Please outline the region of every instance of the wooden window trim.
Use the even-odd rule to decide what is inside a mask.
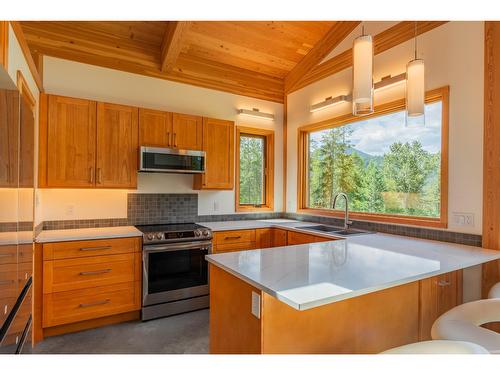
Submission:
[[[17,87],[21,96],[21,97],[25,98],[31,107],[33,114],[35,113],[36,105],[36,100],[33,94],[30,89],[28,84],[21,70],[17,70]]]
[[[426,92],[426,103],[442,101],[442,127],[441,150],[441,197],[440,218],[435,218],[371,213],[351,212],[349,217],[355,220],[379,222],[428,227],[443,228],[448,228],[448,170],[449,98],[449,85],[432,90]],[[298,156],[297,173],[298,179],[297,200],[298,204],[297,213],[338,217],[343,217],[343,211],[338,210],[307,208],[307,184],[306,173],[308,162],[307,158],[308,134],[313,131],[342,126],[360,120],[350,113],[316,123],[303,126],[298,129]],[[365,119],[399,111],[405,108],[405,98],[376,106],[373,114],[362,117]]]
[[[274,131],[272,130],[246,127],[242,126],[236,126],[236,169],[235,206],[235,212],[249,212],[270,211],[274,211]],[[240,205],[239,201],[240,185],[240,134],[246,134],[251,135],[262,136],[266,138],[265,163],[266,176],[265,177],[265,204],[259,207],[256,207],[248,205]]]

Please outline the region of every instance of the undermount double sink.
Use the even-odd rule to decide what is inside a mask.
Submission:
[[[374,232],[365,231],[351,228],[346,229],[338,227],[333,226],[321,225],[315,225],[313,226],[302,226],[297,228],[304,229],[324,233],[326,233],[343,237],[354,236],[359,235],[370,234]]]

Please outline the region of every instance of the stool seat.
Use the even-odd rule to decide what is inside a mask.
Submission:
[[[380,354],[489,354],[489,351],[479,345],[469,342],[462,341],[442,340],[434,340],[432,341],[426,341],[414,343],[398,347],[383,352]]]
[[[490,290],[488,296],[489,299],[494,298],[500,298],[500,282],[497,282]]]
[[[457,306],[440,316],[434,323],[431,330],[431,335],[434,340],[452,340],[473,342],[485,348],[491,353],[500,353],[500,334],[488,329],[480,327],[482,324],[500,321],[500,299],[487,299],[470,302]]]

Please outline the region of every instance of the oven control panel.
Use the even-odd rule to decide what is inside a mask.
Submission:
[[[212,238],[212,233],[210,229],[206,228],[198,228],[194,230],[182,231],[160,232],[150,232],[144,234],[144,243],[154,243],[177,242],[191,241],[202,240],[208,240]]]

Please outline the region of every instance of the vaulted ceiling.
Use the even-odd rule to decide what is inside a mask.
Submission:
[[[177,21],[26,21],[20,23],[30,50],[36,62],[41,54],[195,85],[277,102],[283,102],[284,94],[302,86],[305,77],[310,78],[312,70],[359,25],[356,21]],[[405,41],[411,36],[412,22],[403,22],[397,25],[409,24],[397,30],[410,35],[404,35]],[[393,40],[395,35],[389,35],[386,39]],[[427,22],[433,27],[440,23]]]

